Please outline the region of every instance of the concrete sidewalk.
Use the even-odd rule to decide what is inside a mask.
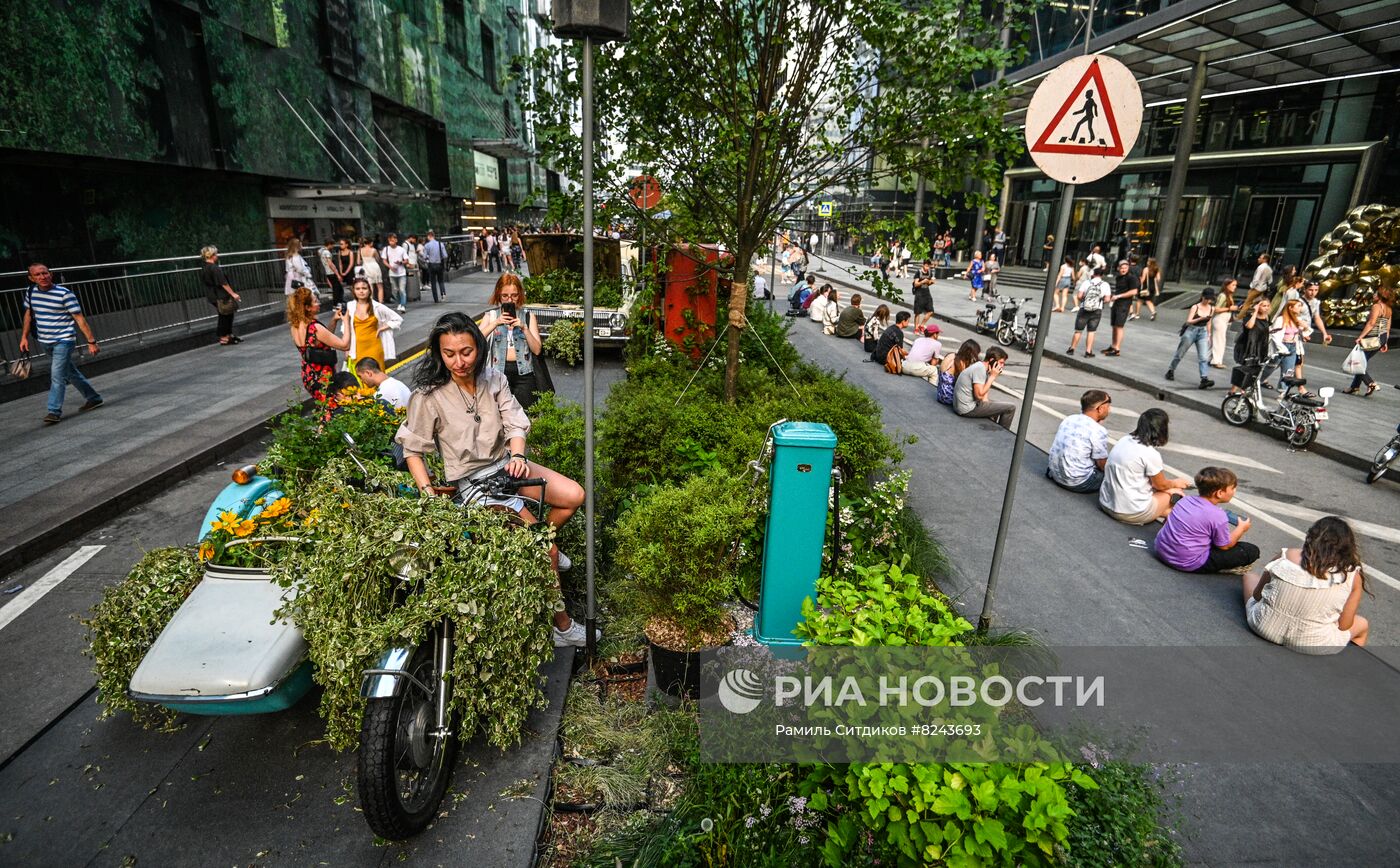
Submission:
[[[284,328],[273,328],[247,335],[241,344],[227,347],[216,344],[169,355],[93,378],[93,384],[106,400],[103,408],[80,415],[76,408],[81,399],[70,389],[63,423],[43,427],[47,394],[25,397],[0,405],[0,439],[13,445],[0,456],[0,506],[8,519],[0,525],[0,576],[207,465],[230,449],[259,437],[268,418],[304,400],[298,354]],[[403,359],[421,344],[437,316],[454,309],[476,315],[485,309],[496,275],[477,273],[448,284],[449,302],[420,301],[409,308],[396,340]]]
[[[1186,313],[1168,302],[1154,323],[1145,316],[1127,324],[1121,357],[1105,357],[1100,350],[1110,345],[1111,333],[1106,313],[1095,340],[1096,358],[1083,359],[1083,343],[1074,357],[1064,353],[1073,331],[1073,313],[1055,313],[1039,331],[1046,344],[1045,356],[1110,380],[1150,392],[1160,401],[1182,405],[1216,416],[1228,389],[1230,369],[1210,369],[1215,388],[1199,390],[1194,347],[1178,366],[1176,381],[1166,381],[1164,374],[1178,343],[1178,331]],[[1370,369],[1383,388],[1369,398],[1340,394],[1352,379],[1339,368],[1353,345],[1357,330],[1335,331],[1333,346],[1308,343],[1305,373],[1310,391],[1329,385],[1337,389],[1329,407],[1330,417],[1309,449],[1316,454],[1358,469],[1366,467],[1400,421],[1400,395],[1389,385],[1400,380],[1400,352],[1375,355]],[[982,303],[968,300],[969,283],[955,279],[937,282],[933,292],[937,319],[973,328]],[[813,272],[820,283],[829,281],[845,290],[876,296],[871,283],[858,275],[867,268],[851,260],[828,257],[816,260]],[[1043,285],[1044,273],[1034,269],[1006,269],[998,286],[1001,298],[1030,298],[1023,311],[1037,312],[1044,290],[1027,288],[1028,283]],[[894,284],[904,292],[906,303],[891,309],[908,309],[913,279],[895,279]],[[1260,428],[1261,433],[1286,449],[1280,433]],[[785,287],[778,286],[775,310],[785,309]],[[1231,354],[1238,327],[1233,330],[1224,360],[1232,366]],[[984,347],[993,339],[989,335],[981,339]],[[1013,356],[1024,351],[1012,349]]]
[[[1015,511],[1002,568],[996,608],[997,628],[1027,630],[1048,645],[1174,646],[1186,649],[1247,645],[1284,668],[1308,665],[1306,658],[1256,639],[1244,623],[1238,577],[1175,573],[1129,541],[1153,536],[1156,530],[1118,524],[1100,512],[1093,497],[1068,494],[1043,477],[1047,456],[1037,449],[1027,449],[1019,480]],[[1281,763],[1270,765],[1194,765],[1183,770],[1181,833],[1188,865],[1374,865],[1392,862],[1400,844],[1400,773],[1388,764]],[[789,337],[804,356],[866,390],[882,407],[884,424],[892,436],[918,434],[918,442],[905,446],[904,468],[912,472],[909,501],[947,553],[952,572],[938,580],[964,615],[975,622],[981,608],[1011,452],[1012,435],[991,422],[961,419],[934,401],[927,383],[912,377],[891,377],[876,364],[865,364],[857,343],[824,337],[814,328],[800,322]],[[1208,658],[1201,669],[1203,684],[1213,681]]]

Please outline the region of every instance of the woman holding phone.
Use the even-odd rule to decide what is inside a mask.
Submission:
[[[481,330],[486,340],[488,361],[492,368],[504,374],[517,401],[523,408],[529,409],[536,400],[537,383],[535,370],[542,345],[537,318],[526,306],[523,284],[517,274],[503,273],[497,281],[490,300],[495,307],[486,313],[481,322]]]

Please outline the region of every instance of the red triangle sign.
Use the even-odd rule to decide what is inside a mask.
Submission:
[[[1096,57],[1031,148],[1032,152],[1045,153],[1122,157],[1125,152],[1115,119],[1113,107]],[[1080,117],[1071,132],[1051,139],[1061,122],[1072,111]]]

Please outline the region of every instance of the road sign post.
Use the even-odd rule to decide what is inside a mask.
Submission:
[[[1014,504],[1015,493],[1037,387],[1038,377],[1050,325],[1053,289],[1064,252],[1076,184],[1096,180],[1113,171],[1130,151],[1138,135],[1143,109],[1140,89],[1128,68],[1108,56],[1087,54],[1089,35],[1086,31],[1084,56],[1069,60],[1052,72],[1037,88],[1028,109],[1025,136],[1032,159],[1050,177],[1064,184],[1056,222],[1055,242],[1039,313],[1037,336],[1030,363],[978,629],[983,634],[989,630],[993,615],[995,593]]]

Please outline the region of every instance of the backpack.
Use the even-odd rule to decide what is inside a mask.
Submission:
[[[889,373],[898,375],[902,373],[902,365],[904,357],[908,355],[908,351],[903,346],[893,346],[887,354],[884,363],[885,370]]]

